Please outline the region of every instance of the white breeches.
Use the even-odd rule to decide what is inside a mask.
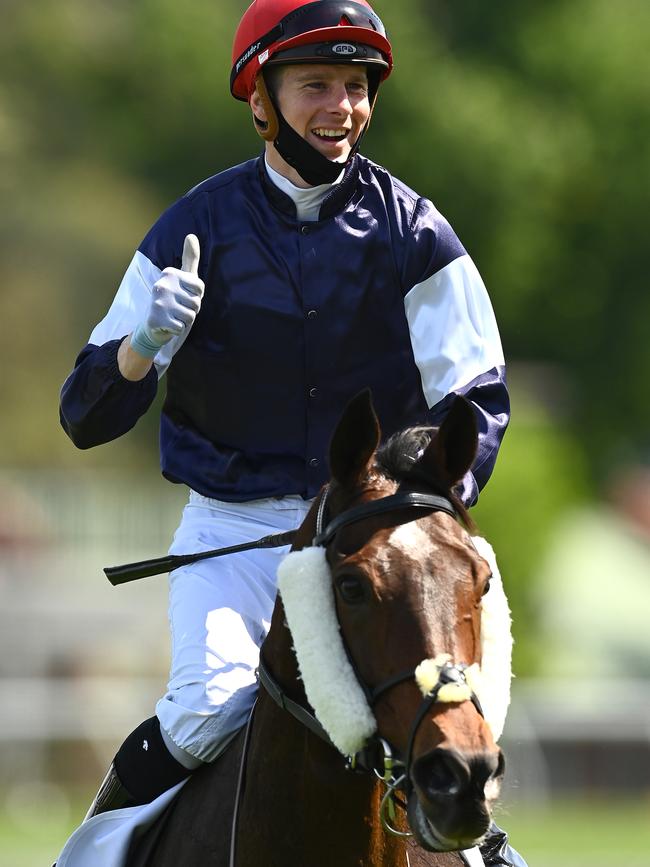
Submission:
[[[156,711],[162,728],[180,749],[203,761],[213,761],[245,722],[255,697],[257,686],[255,674],[260,646],[268,631],[276,596],[277,568],[288,547],[268,549],[258,549],[202,561],[176,570],[170,574],[170,599],[169,614],[172,642],[171,672],[167,691],[157,704]],[[296,496],[239,503],[228,503],[206,498],[192,491],[170,550],[171,554],[184,554],[239,544],[299,527],[312,503]]]

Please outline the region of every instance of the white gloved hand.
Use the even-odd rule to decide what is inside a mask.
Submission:
[[[164,269],[160,278],[153,286],[150,306],[145,320],[137,326],[130,338],[130,347],[146,358],[153,358],[161,347],[175,336],[190,328],[199,312],[204,291],[204,283],[198,276],[200,249],[198,238],[190,233],[184,240],[181,269],[170,267]]]

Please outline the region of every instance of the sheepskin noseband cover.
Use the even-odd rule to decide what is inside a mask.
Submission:
[[[475,536],[472,540],[478,552],[489,563],[492,573],[489,592],[482,598],[481,615],[481,651],[482,657],[478,681],[475,688],[484,711],[486,721],[491,730],[495,743],[501,737],[506,720],[510,699],[512,672],[511,664],[513,641],[511,630],[511,614],[493,549],[487,541],[481,537]]]
[[[335,610],[330,571],[324,547],[310,547],[287,555],[278,569],[278,585],[307,698],[317,718],[338,750],[345,755],[355,755],[377,728],[375,719],[347,657],[341,638]]]
[[[324,547],[310,547],[287,555],[278,569],[278,587],[282,600],[307,698],[319,721],[336,747],[345,755],[352,755],[361,750],[365,742],[376,731],[376,721],[347,657],[341,638],[335,608],[330,571]],[[510,694],[512,640],[510,632],[510,614],[492,549],[484,539],[474,538],[478,552],[490,563],[493,575],[489,593],[483,598],[481,628],[482,663],[476,679],[472,682],[484,710],[486,719],[496,741],[501,734],[505,720]]]

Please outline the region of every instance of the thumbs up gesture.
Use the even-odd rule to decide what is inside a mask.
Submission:
[[[190,233],[184,240],[181,269],[170,267],[164,269],[160,278],[152,288],[151,300],[146,319],[134,331],[130,339],[131,348],[146,358],[153,358],[161,347],[175,336],[190,328],[199,311],[204,291],[204,283],[198,276],[200,249],[198,238]]]

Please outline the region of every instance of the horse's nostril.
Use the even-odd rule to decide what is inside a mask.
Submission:
[[[430,798],[453,796],[460,794],[467,786],[470,780],[469,767],[459,753],[446,749],[438,748],[416,762],[413,769],[413,775],[416,783],[426,794]]]
[[[414,762],[412,773],[414,782],[427,799],[434,801],[443,797],[456,797],[471,791],[487,795],[486,785],[489,780],[498,781],[503,774],[504,762],[502,751],[465,756],[458,751],[442,748],[438,748]]]

